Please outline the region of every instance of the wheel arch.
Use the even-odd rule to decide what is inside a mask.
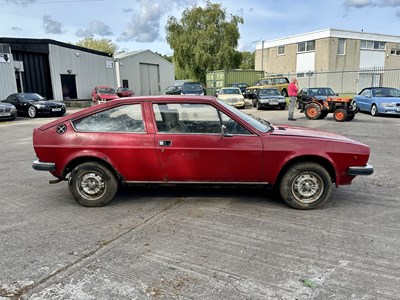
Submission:
[[[332,183],[336,183],[336,171],[333,165],[330,161],[323,157],[314,155],[305,155],[307,156],[302,156],[296,157],[290,160],[284,164],[275,180],[274,186],[279,186],[280,183],[285,173],[294,165],[298,163],[309,162],[317,163],[326,169],[330,176],[332,181]]]
[[[105,167],[109,169],[114,175],[119,183],[123,182],[123,178],[108,161],[105,160],[95,156],[80,156],[74,158],[70,160],[64,169],[62,174],[62,178],[66,178],[67,174],[71,173],[74,168],[80,164],[90,162],[96,162],[101,164]]]

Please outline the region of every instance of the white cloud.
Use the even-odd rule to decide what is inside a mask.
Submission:
[[[347,7],[363,8],[362,7],[370,6],[374,5],[372,1],[370,0],[345,0],[344,5]]]
[[[175,12],[180,9],[185,8],[196,3],[196,0],[163,0],[159,1],[151,0],[136,0],[140,5],[140,13],[134,13],[132,16],[132,22],[128,24],[122,34],[118,37],[117,41],[126,42],[126,41],[147,42],[153,42],[161,39],[160,34],[160,19],[171,12]]]
[[[76,33],[77,36],[82,37],[89,37],[94,35],[105,36],[109,36],[113,35],[112,31],[111,31],[109,26],[108,26],[102,22],[97,20],[92,20],[89,25],[90,26],[86,29],[78,29]]]

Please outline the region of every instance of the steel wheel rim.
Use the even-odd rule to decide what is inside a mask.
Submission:
[[[339,111],[336,115],[337,119],[339,120],[343,120],[344,118],[344,113],[340,112]]]
[[[87,200],[97,200],[103,196],[106,192],[107,186],[106,182],[101,174],[97,172],[89,172],[82,175],[76,183],[77,190],[81,196]]]
[[[317,114],[317,109],[313,106],[309,108],[308,108],[307,112],[310,117],[315,117]]]
[[[298,201],[305,204],[309,204],[314,202],[318,200],[322,195],[324,191],[324,186],[322,178],[317,174],[313,172],[303,172],[298,174],[293,181],[291,188],[294,198]]]
[[[28,108],[28,113],[29,117],[35,117],[36,113],[36,111],[35,107],[31,106]]]

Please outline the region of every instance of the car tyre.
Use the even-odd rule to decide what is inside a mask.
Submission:
[[[285,97],[288,97],[288,93],[286,89],[284,89],[281,91],[281,95]]]
[[[27,114],[29,118],[35,118],[37,115],[37,109],[32,105],[30,106],[29,107],[27,111]]]
[[[310,162],[296,164],[290,167],[290,169],[284,174],[279,186],[279,189],[282,199],[290,206],[297,209],[301,209],[305,210],[314,209],[321,206],[329,199],[332,188],[332,180],[327,170],[319,164]]]
[[[371,108],[370,112],[372,116],[378,116],[379,114],[377,107],[374,103]]]
[[[106,205],[113,199],[118,189],[118,182],[113,172],[111,172],[109,168],[97,162],[88,162],[77,165],[73,170],[69,178],[69,189],[74,199],[83,206],[92,207],[97,207]]]

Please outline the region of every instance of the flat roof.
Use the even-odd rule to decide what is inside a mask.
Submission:
[[[0,37],[0,43],[10,44],[12,46],[13,44],[34,45],[50,45],[48,44],[56,45],[62,47],[81,51],[99,55],[103,56],[112,57],[113,55],[112,53],[108,53],[87,48],[71,44],[49,39],[42,39],[22,38]]]
[[[400,43],[400,36],[374,33],[369,33],[361,31],[352,31],[337,29],[327,28],[329,29],[325,29],[301,34],[267,41],[261,41],[256,44],[256,50],[260,50],[263,48],[268,48],[291,44],[308,41],[332,37],[343,38],[348,39],[367,40],[387,42]]]

